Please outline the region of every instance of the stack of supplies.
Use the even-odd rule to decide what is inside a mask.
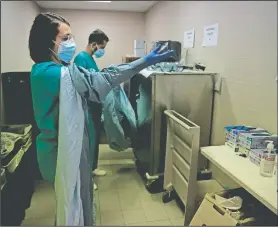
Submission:
[[[272,135],[266,131],[264,132],[259,132],[253,133],[255,132],[245,133],[239,133],[239,152],[249,155],[250,150],[257,149],[255,150],[262,149],[266,149],[267,145],[266,141],[273,141],[275,148],[277,148],[277,142],[278,138],[277,135]]]
[[[270,133],[267,130],[260,128],[249,126],[225,126],[225,145],[228,146],[241,155],[248,157],[250,161],[259,166],[260,166],[261,161],[264,156],[267,152],[267,143],[272,142],[274,146],[274,149],[277,153],[278,140],[278,136]]]
[[[265,132],[267,131],[261,128],[258,128],[250,126],[227,126],[223,129],[225,129],[225,144],[230,147],[236,152],[239,150],[239,137],[240,133],[248,133],[257,132],[255,133],[261,132]]]

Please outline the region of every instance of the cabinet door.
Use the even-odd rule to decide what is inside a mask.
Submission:
[[[35,121],[34,118],[31,90],[30,79],[30,72],[12,72],[8,73],[3,73],[2,76],[3,98],[5,121],[6,124],[34,124]]]

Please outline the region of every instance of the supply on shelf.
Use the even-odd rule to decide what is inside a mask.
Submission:
[[[260,164],[260,174],[265,177],[272,177],[274,172],[275,161],[276,157],[276,153],[275,153],[273,141],[265,141],[268,143],[267,146],[267,150],[263,155]]]

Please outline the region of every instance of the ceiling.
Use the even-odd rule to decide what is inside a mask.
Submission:
[[[108,3],[106,2],[81,1],[36,1],[36,2],[41,8],[52,9],[69,9],[90,10],[95,10],[116,11],[137,12],[145,12],[153,6],[158,1],[112,1]]]

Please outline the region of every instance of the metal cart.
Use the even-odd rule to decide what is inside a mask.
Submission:
[[[146,179],[146,187],[151,192],[156,192],[163,191],[163,179],[165,159],[166,137],[166,116],[163,112],[168,109],[176,111],[191,121],[196,123],[201,127],[200,136],[200,146],[209,146],[211,139],[211,131],[214,94],[214,79],[215,73],[211,73],[198,71],[189,71],[187,72],[166,73],[158,72],[154,72],[147,78],[139,73],[130,80],[129,94],[129,98],[132,106],[135,111],[138,125],[137,136],[137,140],[133,145],[133,149],[136,160],[136,164],[139,170]],[[205,159],[199,156],[199,169],[206,167],[207,163]]]
[[[191,121],[176,112],[172,110],[166,110],[165,113],[167,117],[167,134],[166,157],[165,161],[164,184],[164,188],[166,191],[163,196],[163,202],[169,202],[173,197],[173,191],[177,194],[185,206],[185,225],[188,225],[194,214],[195,206],[195,199],[197,188],[197,179],[198,159],[199,149],[200,131],[200,127]]]

